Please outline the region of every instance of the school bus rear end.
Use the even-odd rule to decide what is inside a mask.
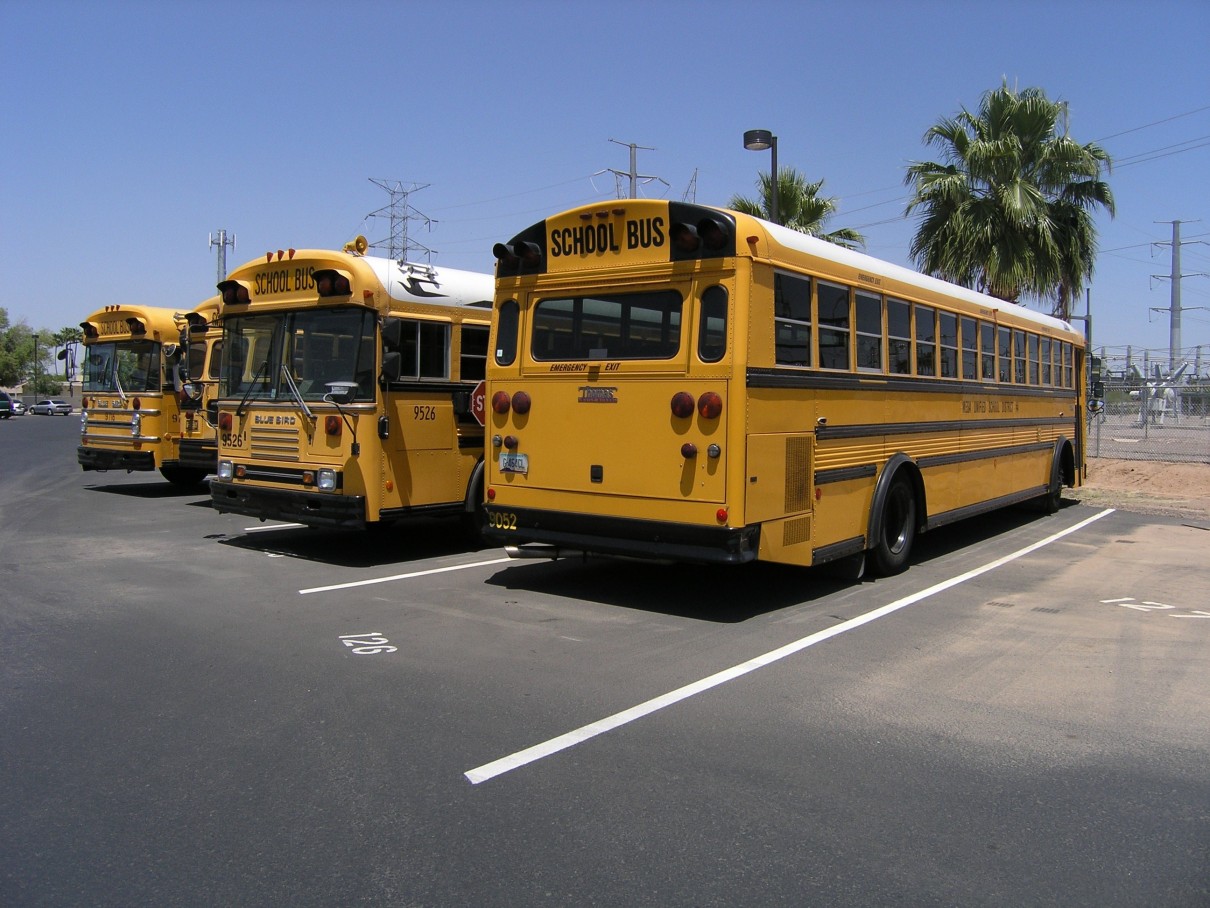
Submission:
[[[745,419],[740,396],[733,407],[732,376],[737,364],[729,333],[743,328],[728,324],[726,300],[737,281],[733,229],[718,212],[694,206],[628,200],[603,209],[582,208],[534,226],[511,244],[498,246],[497,319],[488,372],[486,536],[517,549],[517,554],[549,554],[562,549],[707,562],[743,562],[756,558],[757,534],[733,503],[742,502]],[[708,248],[697,233],[698,224],[716,218],[726,237],[722,247]],[[559,276],[574,271],[574,283]]]

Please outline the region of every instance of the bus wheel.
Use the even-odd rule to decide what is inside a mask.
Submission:
[[[1037,499],[1040,510],[1047,515],[1054,515],[1061,508],[1063,480],[1060,457],[1056,454],[1053,459],[1049,484],[1046,493]]]
[[[195,488],[201,486],[209,473],[203,469],[175,466],[161,467],[160,471],[164,478],[174,485],[184,488]]]
[[[882,509],[880,533],[871,550],[876,570],[882,575],[891,575],[899,573],[906,569],[916,532],[916,500],[909,482],[901,478],[894,481],[888,490]]]

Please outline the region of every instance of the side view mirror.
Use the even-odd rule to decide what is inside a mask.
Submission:
[[[358,390],[358,386],[356,382],[337,381],[326,383],[329,392],[323,396],[325,400],[341,405],[350,404],[355,398]]]
[[[382,331],[382,343],[387,349],[394,350],[401,349],[402,343],[403,321],[396,317],[389,317],[384,320]]]
[[[402,353],[392,351],[383,354],[382,367],[382,377],[387,382],[397,381],[400,377],[402,370]]]

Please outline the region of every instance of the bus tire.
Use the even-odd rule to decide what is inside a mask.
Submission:
[[[161,475],[172,484],[182,488],[194,489],[204,484],[208,473],[205,469],[176,466],[165,466],[160,468]]]
[[[481,460],[473,471],[464,505],[462,520],[463,533],[468,542],[475,545],[483,545],[486,541],[482,533],[485,527],[484,510],[484,493],[485,463]]]
[[[1052,464],[1047,491],[1037,499],[1039,510],[1048,515],[1053,515],[1061,508],[1062,492],[1064,480],[1063,459],[1064,447],[1062,441],[1056,447],[1052,460]]]
[[[898,476],[892,482],[883,501],[878,533],[871,550],[877,572],[886,576],[900,573],[907,568],[917,528],[917,502],[912,485],[904,476]]]

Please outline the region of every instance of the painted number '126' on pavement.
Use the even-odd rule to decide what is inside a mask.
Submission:
[[[397,651],[397,647],[389,645],[389,640],[376,632],[361,634],[342,635],[338,638],[356,655],[369,655],[385,653],[393,653]]]

